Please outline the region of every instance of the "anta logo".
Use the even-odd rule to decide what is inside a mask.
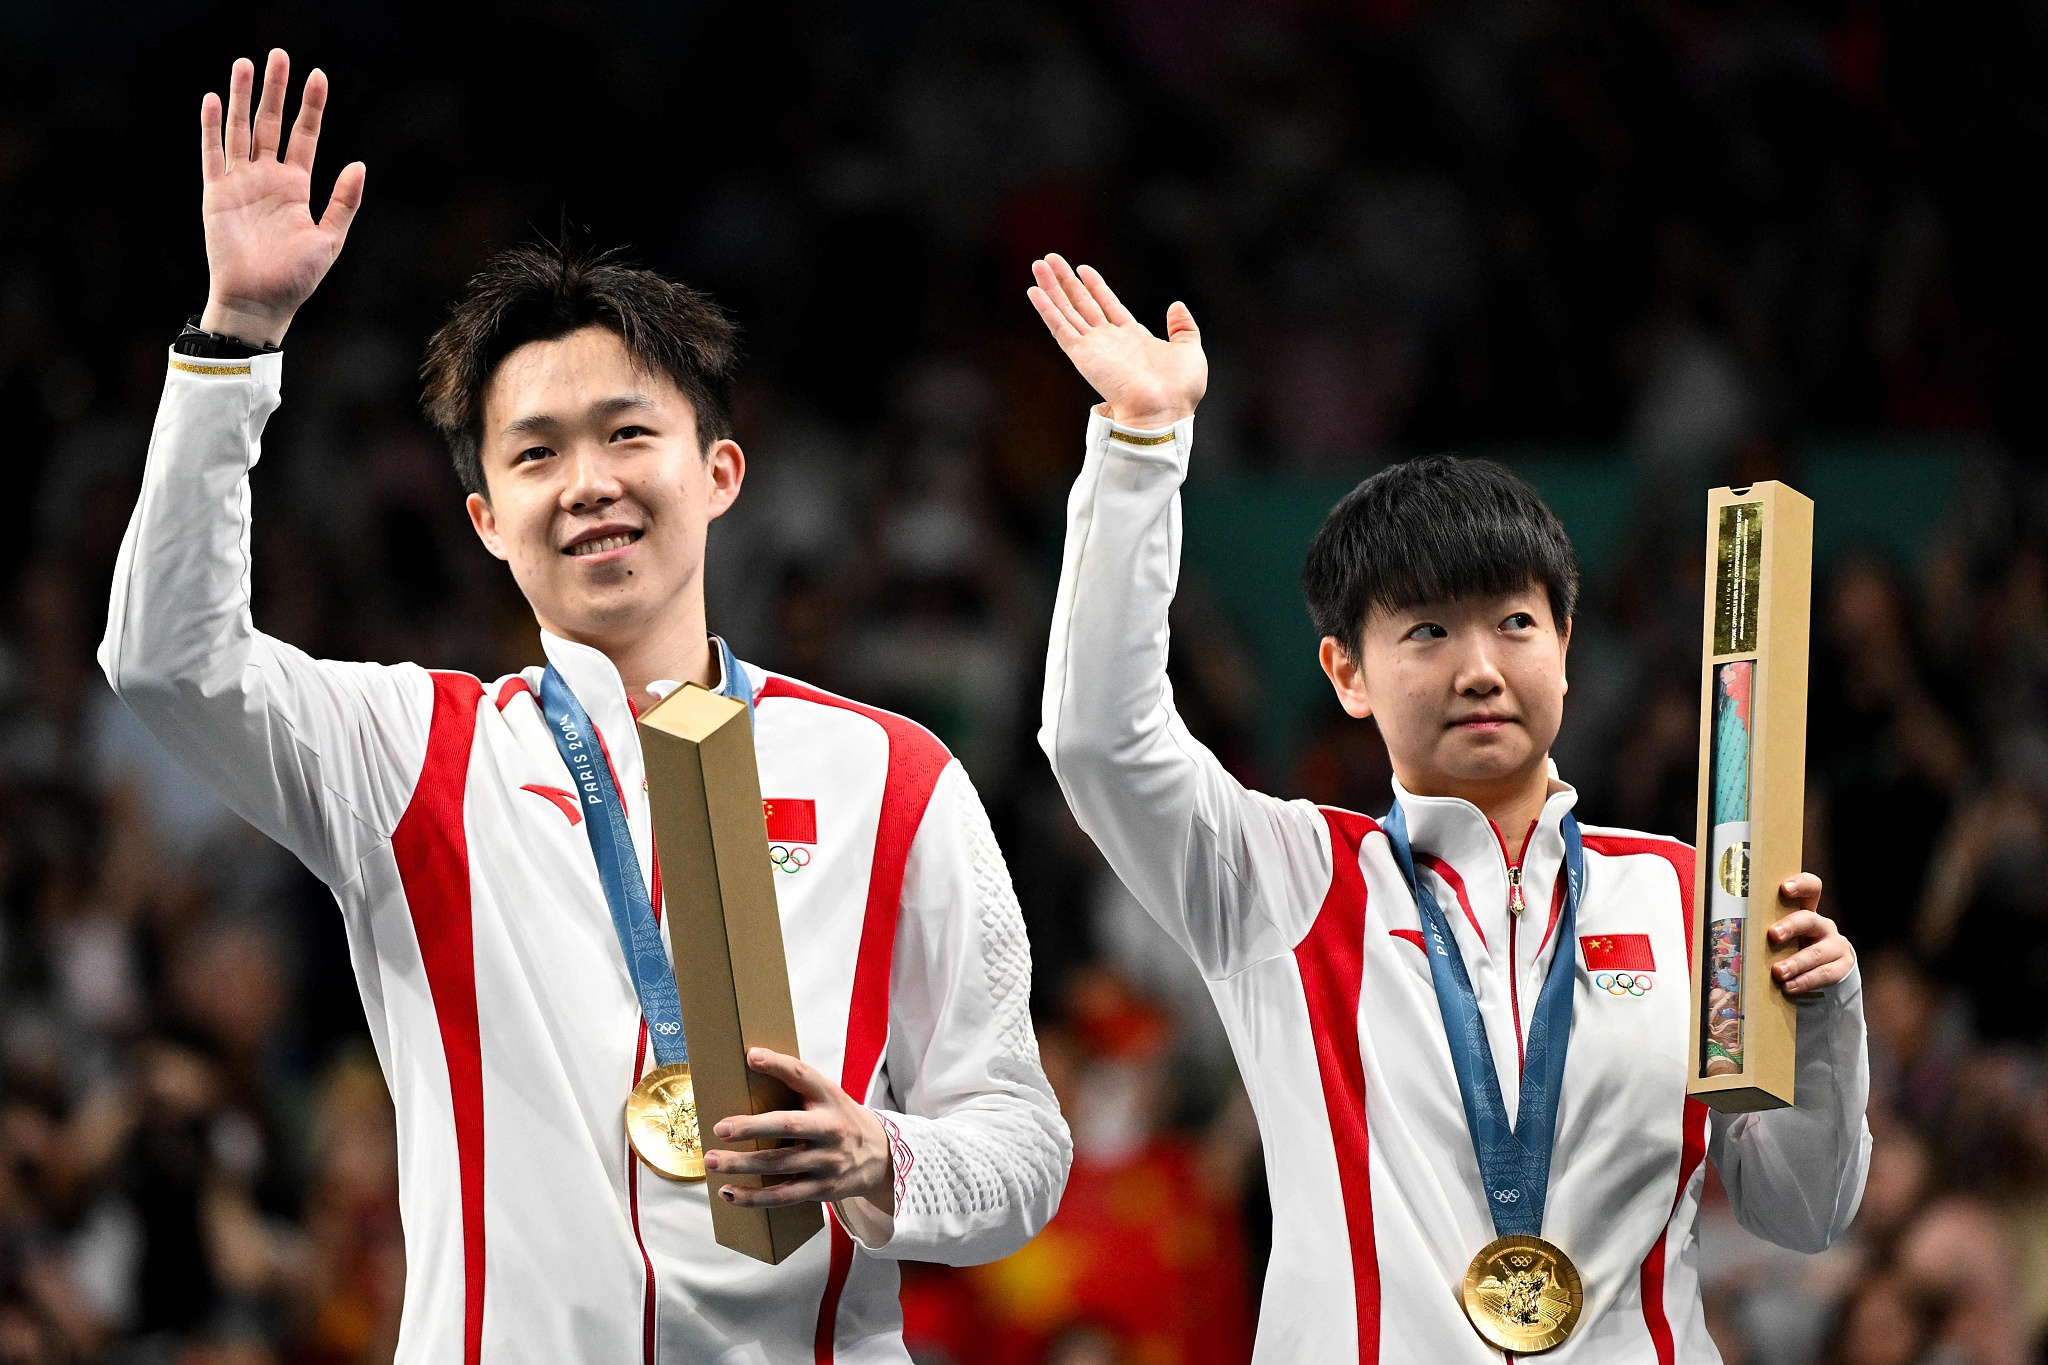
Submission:
[[[1640,998],[1653,990],[1655,966],[1649,936],[1645,934],[1609,934],[1581,937],[1580,942],[1587,968],[1597,989],[1614,996]]]
[[[813,799],[763,798],[764,820],[769,841],[771,862],[779,872],[794,875],[810,864],[813,846],[817,843],[816,807]]]
[[[573,826],[580,824],[583,818],[577,800],[572,792],[555,787],[536,784],[525,784],[521,790],[541,796],[557,807]]]

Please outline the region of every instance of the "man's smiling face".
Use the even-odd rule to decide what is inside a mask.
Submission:
[[[1557,630],[1546,590],[1536,584],[1512,594],[1371,611],[1363,627],[1358,661],[1350,661],[1332,639],[1324,641],[1324,663],[1347,711],[1355,716],[1375,715],[1396,771],[1408,788],[1419,793],[1464,795],[1471,799],[1523,777],[1545,761],[1561,725],[1569,628]]]
[[[488,496],[472,494],[466,503],[474,526],[490,553],[506,561],[542,626],[557,635],[602,649],[669,626],[671,617],[700,600],[707,524],[732,505],[744,476],[744,455],[731,439],[700,447],[694,407],[670,380],[637,367],[617,333],[593,325],[552,340],[531,342],[505,356],[486,387],[479,455]]]

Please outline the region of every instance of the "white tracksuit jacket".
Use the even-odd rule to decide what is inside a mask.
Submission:
[[[625,1097],[654,1061],[564,765],[536,702],[539,667],[486,685],[469,675],[315,659],[251,626],[249,473],[280,392],[281,356],[236,362],[173,356],[137,509],[120,554],[101,661],[114,687],[170,749],[244,817],[298,855],[336,892],[378,1057],[396,1103],[407,1272],[399,1362],[654,1363],[904,1362],[895,1258],[978,1263],[1016,1250],[1050,1218],[1066,1180],[1069,1138],[1039,1064],[1028,1011],[1030,955],[1007,872],[972,783],[934,738],[909,722],[752,668],[761,787],[786,844],[810,856],[776,878],[802,1056],[883,1114],[896,1157],[896,1216],[849,1214],[863,1249],[836,1222],[777,1267],[715,1245],[704,1184],[670,1184],[631,1157],[621,1123]],[[622,681],[601,652],[548,636],[544,647],[593,717],[624,793],[643,876],[658,889],[636,728]]]
[[[1041,742],[1082,825],[1141,904],[1201,966],[1259,1117],[1275,1227],[1255,1359],[1268,1365],[1499,1361],[1462,1313],[1459,1286],[1472,1253],[1495,1237],[1423,948],[1420,917],[1377,823],[1362,816],[1244,790],[1176,716],[1166,673],[1169,607],[1179,573],[1180,490],[1191,448],[1192,418],[1165,432],[1114,437],[1112,424],[1096,414],[1070,513],[1048,663]],[[1695,1221],[1707,1156],[1715,1161],[1742,1224],[1778,1244],[1811,1252],[1827,1246],[1849,1223],[1860,1198],[1869,1147],[1860,980],[1854,975],[1801,1009],[1796,1108],[1738,1117],[1711,1113],[1685,1097],[1693,849],[1671,839],[1589,827],[1584,830],[1587,880],[1576,935],[1646,935],[1652,973],[1619,995],[1604,989],[1578,946],[1553,942],[1564,850],[1560,824],[1577,794],[1559,782],[1530,838],[1521,870],[1528,909],[1508,914],[1504,846],[1476,806],[1403,793],[1420,874],[1433,877],[1472,978],[1511,1119],[1517,1109],[1523,1037],[1553,953],[1581,953],[1544,1232],[1576,1261],[1585,1289],[1584,1315],[1566,1343],[1539,1358],[1565,1365],[1703,1365],[1719,1358],[1705,1329],[1696,1265]]]

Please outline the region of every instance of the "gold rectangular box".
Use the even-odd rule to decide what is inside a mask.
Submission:
[[[675,967],[697,1108],[706,1146],[750,1151],[754,1142],[717,1143],[711,1125],[728,1116],[802,1107],[789,1088],[748,1068],[745,1053],[754,1045],[797,1056],[798,1042],[747,704],[687,683],[641,716],[638,725],[647,772],[653,831],[662,857],[664,915]],[[717,1193],[726,1184],[759,1188],[763,1176],[708,1176],[710,1211],[718,1244],[771,1264],[782,1261],[823,1227],[822,1206],[814,1202],[769,1210],[729,1206]]]
[[[1694,894],[1688,1094],[1723,1112],[1741,1112],[1791,1106],[1795,1097],[1797,1007],[1773,982],[1772,966],[1798,949],[1796,943],[1773,949],[1766,931],[1786,911],[1775,889],[1802,868],[1813,525],[1813,502],[1785,484],[1768,480],[1742,489],[1716,488],[1708,497],[1697,855]]]

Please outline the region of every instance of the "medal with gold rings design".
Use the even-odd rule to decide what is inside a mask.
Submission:
[[[626,1103],[625,1120],[628,1137],[636,1153],[655,1171],[668,1179],[686,1182],[702,1180],[706,1175],[701,1137],[689,1062],[659,1067],[647,1074],[635,1087]]]
[[[1562,1250],[1537,1236],[1509,1235],[1486,1245],[1472,1260],[1463,1280],[1463,1301],[1467,1317],[1481,1336],[1494,1346],[1515,1355],[1545,1351],[1563,1341],[1575,1327],[1583,1307],[1583,1289],[1576,1268]]]
[[[1469,1322],[1489,1344],[1518,1356],[1553,1349],[1573,1332],[1583,1311],[1583,1288],[1577,1269],[1562,1249],[1541,1237],[1559,1099],[1570,1032],[1577,963],[1576,915],[1584,882],[1583,849],[1577,822],[1567,810],[1560,821],[1566,894],[1555,936],[1556,948],[1525,1036],[1517,1115],[1510,1123],[1476,995],[1452,926],[1428,884],[1417,880],[1405,813],[1398,802],[1380,824],[1417,905],[1427,942],[1429,965],[1489,1214],[1497,1237],[1474,1255],[1462,1283],[1462,1305]]]
[[[702,1139],[676,979],[635,851],[630,827],[596,729],[566,681],[551,663],[542,676],[541,705],[582,805],[585,826],[608,907],[645,1024],[655,1067],[633,1089],[624,1108],[624,1123],[633,1151],[660,1175],[679,1182],[705,1179]],[[745,676],[721,641],[728,681]]]

